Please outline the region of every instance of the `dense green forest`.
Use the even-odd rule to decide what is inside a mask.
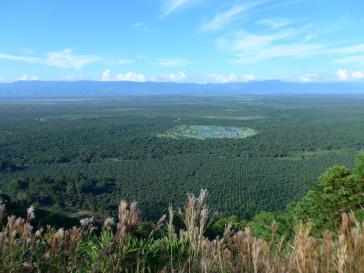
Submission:
[[[203,187],[209,191],[208,206],[222,215],[236,215],[241,219],[251,220],[261,210],[276,213],[282,211],[289,203],[299,200],[317,181],[319,174],[332,165],[345,165],[352,168],[355,157],[364,146],[364,98],[349,95],[339,97],[314,95],[308,96],[273,96],[169,97],[165,96],[143,97],[134,96],[105,100],[98,99],[52,100],[0,100],[0,189],[15,202],[42,207],[53,213],[60,213],[75,217],[115,213],[120,199],[136,200],[145,219],[157,219],[171,204],[176,207],[182,206],[188,192],[197,194]],[[243,139],[203,139],[161,137],[167,132],[180,125],[195,126],[221,126],[253,129],[257,134]]]

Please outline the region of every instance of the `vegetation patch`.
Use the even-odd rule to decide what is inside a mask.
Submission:
[[[184,138],[191,138],[203,140],[208,139],[243,139],[256,134],[256,131],[250,128],[244,127],[236,127],[216,126],[194,125],[181,125],[173,128],[162,134],[157,135],[160,137],[165,137],[177,139]]]
[[[207,116],[202,116],[202,118],[211,119],[217,119],[234,120],[246,121],[262,119],[265,117],[259,116],[232,116],[224,115],[218,116],[211,115]]]
[[[357,152],[343,149],[334,149],[332,150],[324,150],[304,151],[294,152],[287,154],[288,155],[283,154],[280,156],[275,157],[282,160],[294,160],[298,161],[302,160],[322,157],[329,156],[349,156],[356,153]]]
[[[165,213],[168,206],[182,207],[185,202],[186,192],[197,193],[202,187],[209,190],[208,204],[213,210],[224,216],[233,214],[249,220],[262,210],[276,213],[283,210],[287,204],[298,200],[307,192],[309,184],[316,183],[318,175],[331,165],[344,165],[353,168],[355,155],[364,148],[363,136],[364,128],[364,101],[348,95],[343,97],[331,96],[309,96],[298,99],[294,96],[259,97],[256,102],[264,105],[243,104],[235,97],[139,97],[83,101],[42,103],[34,101],[0,100],[0,189],[16,202],[39,205],[55,213],[61,212],[67,215],[72,215],[79,210],[106,215],[116,213],[119,199],[136,200],[145,218],[155,220]],[[214,139],[202,141],[192,138],[184,138],[178,141],[172,138],[152,137],[184,124],[191,125],[247,127],[257,130],[258,136],[241,139]],[[221,119],[221,117],[259,117],[264,118],[247,120]],[[112,109],[128,109],[128,111],[112,111]]]

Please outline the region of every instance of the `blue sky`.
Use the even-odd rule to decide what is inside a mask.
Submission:
[[[31,80],[105,80],[200,82],[231,82],[272,79],[306,82],[349,81],[364,81],[364,0],[161,0],[0,0],[0,81]]]

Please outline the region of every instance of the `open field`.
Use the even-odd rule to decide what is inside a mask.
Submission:
[[[137,96],[113,99],[17,101],[0,101],[0,183],[2,191],[9,194],[14,200],[38,204],[59,212],[73,213],[104,214],[116,211],[119,199],[137,200],[145,218],[155,218],[161,215],[169,205],[182,206],[187,192],[197,193],[202,187],[209,190],[208,202],[212,209],[226,215],[236,214],[248,219],[261,210],[278,211],[283,210],[287,204],[298,199],[307,192],[307,182],[315,183],[320,173],[330,166],[336,164],[352,166],[356,154],[364,148],[364,101],[348,95],[340,97],[326,96],[262,96],[189,97],[163,96],[145,97]]]
[[[192,138],[201,140],[210,139],[243,139],[256,134],[256,131],[250,128],[238,127],[211,126],[199,125],[189,125],[191,126],[183,125],[179,125],[164,133],[159,134],[156,136],[176,139],[187,138]]]

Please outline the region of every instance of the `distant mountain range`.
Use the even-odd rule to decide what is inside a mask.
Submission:
[[[254,81],[242,83],[208,84],[184,83],[139,82],[111,81],[112,82],[92,81],[19,81],[11,83],[0,83],[0,99],[25,98],[49,98],[72,97],[109,97],[139,95],[222,95],[246,94],[247,95],[264,95],[305,94],[356,94],[360,93],[364,94],[364,82],[316,83],[304,83],[273,81]]]

